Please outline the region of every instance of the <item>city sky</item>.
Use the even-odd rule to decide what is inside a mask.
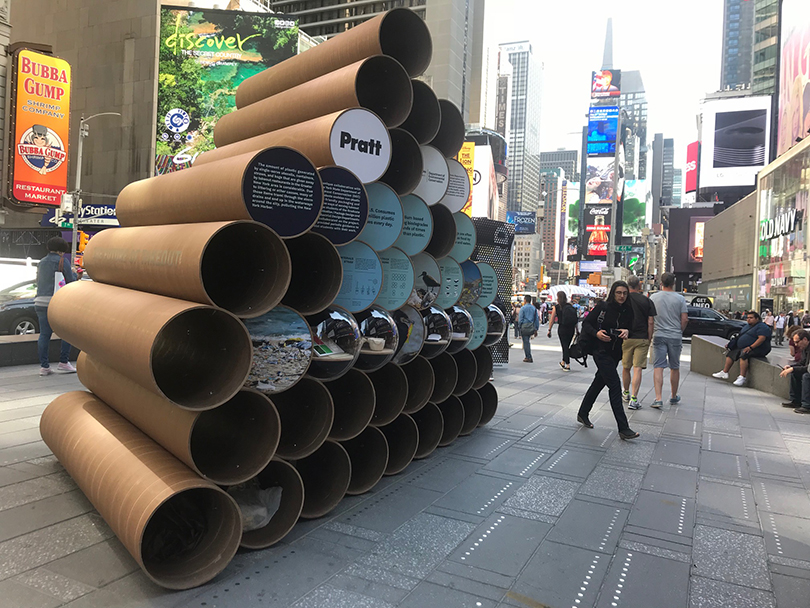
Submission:
[[[648,100],[648,140],[658,131],[675,140],[675,168],[684,168],[687,144],[697,139],[696,117],[703,94],[718,90],[720,81],[723,11],[723,0],[682,0],[677,3],[651,2],[647,0],[487,0],[484,38],[486,46],[495,46],[500,43],[531,40],[535,57],[545,64],[541,122],[541,151],[578,147],[589,101],[590,71],[601,68],[607,17],[613,17],[613,68],[641,71]]]

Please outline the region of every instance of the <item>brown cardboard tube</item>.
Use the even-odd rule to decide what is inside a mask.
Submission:
[[[325,441],[332,427],[334,416],[334,409],[331,394],[320,381],[304,377],[299,383],[283,392],[275,394],[273,398],[281,420],[281,432],[279,444],[276,452],[279,457],[287,459],[297,459],[304,458],[315,452]]]
[[[497,410],[498,398],[497,390],[495,388],[492,384],[488,382],[480,389],[477,390],[482,399],[482,405],[483,407],[482,416],[477,426],[483,426],[490,422]]]
[[[388,464],[389,451],[387,441],[384,434],[378,428],[369,426],[355,438],[340,443],[347,452],[351,461],[351,479],[346,495],[357,495],[365,493],[374,487],[381,479]]]
[[[483,411],[483,401],[478,391],[472,389],[459,397],[464,409],[465,416],[463,425],[459,435],[463,436],[471,434],[478,425],[482,417]]]
[[[334,509],[346,493],[351,477],[351,461],[345,449],[338,442],[328,440],[309,456],[294,463],[304,483],[305,495],[301,518],[308,519],[322,517]]]
[[[185,410],[145,389],[126,377],[82,352],[79,356],[77,365],[79,380],[98,397],[202,477],[220,485],[234,485],[248,480],[264,468],[275,452],[280,433],[280,419],[272,402],[258,391],[243,389],[221,406],[203,411]]]
[[[376,396],[375,411],[370,424],[377,426],[382,426],[393,422],[402,412],[407,401],[408,387],[407,377],[401,367],[392,363],[388,363],[381,369],[367,374],[374,386]]]
[[[88,281],[79,281],[67,285],[58,291],[51,301],[48,313],[50,324],[60,337],[149,390],[186,409],[207,409],[224,403],[236,394],[244,383],[250,368],[252,356],[251,340],[244,325],[232,314],[224,310],[166,297]]]
[[[433,369],[435,380],[434,390],[429,401],[436,403],[442,402],[452,395],[457,383],[458,377],[458,367],[453,357],[445,352],[428,361]]]
[[[304,503],[304,487],[303,482],[297,470],[290,464],[275,457],[255,478],[261,488],[282,487],[282,493],[279,508],[268,524],[259,529],[243,532],[241,546],[248,549],[262,549],[270,546],[280,541],[293,527],[298,520]]]
[[[361,338],[359,326],[354,316],[345,309],[336,305],[332,305],[323,311],[307,318],[313,336],[327,344],[332,343],[337,346],[336,355],[324,356],[314,356],[308,371],[309,375],[323,381],[331,381],[347,373],[352,367],[358,358],[361,347]]]
[[[435,382],[435,377],[433,368],[428,360],[418,356],[407,364],[400,366],[406,375],[408,383],[408,396],[405,407],[403,410],[404,413],[412,414],[418,411],[427,404],[433,393]]]
[[[202,479],[92,394],[76,391],[60,395],[45,410],[39,423],[42,438],[149,578],[159,585],[171,589],[189,589],[210,581],[226,567],[236,552],[241,538],[241,515],[234,500],[211,482]],[[166,547],[189,532],[184,520],[191,512],[200,523],[199,539],[195,546],[182,552],[158,551],[162,546]]]
[[[413,92],[409,76],[399,62],[389,56],[377,55],[354,63],[225,115],[220,118],[214,128],[214,140],[217,147],[223,146],[349,108],[360,107],[368,109],[377,114],[388,127],[397,127],[409,116],[413,99]]]
[[[433,231],[431,239],[426,249],[427,253],[438,259],[447,256],[455,245],[456,235],[456,227],[455,220],[452,213],[448,208],[441,204],[436,204],[429,207],[433,221]]]
[[[292,272],[289,286],[282,299],[282,303],[293,308],[304,315],[311,315],[323,311],[332,303],[341,289],[343,278],[343,269],[340,256],[336,248],[326,237],[313,232],[309,232],[297,237],[285,241],[292,264]]]
[[[419,443],[419,434],[417,426],[413,419],[408,414],[400,414],[394,421],[387,425],[379,427],[384,434],[389,447],[389,455],[388,462],[385,472],[386,476],[400,473],[410,464],[414,457]]]
[[[460,111],[455,104],[445,99],[440,99],[439,103],[441,111],[441,120],[440,127],[435,137],[431,140],[429,144],[439,149],[446,158],[450,158],[455,157],[464,142],[465,134],[465,124]]]
[[[477,368],[477,372],[475,380],[472,386],[475,389],[481,389],[489,380],[493,371],[493,359],[490,350],[486,347],[482,346],[472,351],[476,359]]]
[[[291,271],[290,258],[282,240],[269,228],[253,220],[124,228],[100,231],[88,244],[83,259],[85,268],[95,281],[221,307],[241,317],[260,316],[279,303],[290,280]]]
[[[116,203],[117,218],[124,227],[198,222],[210,222],[254,219],[269,226],[281,237],[287,238],[304,233],[316,223],[323,201],[323,187],[314,165],[302,152],[279,144],[274,147],[264,146],[249,147],[238,155],[227,154],[215,165],[201,168],[203,154],[191,168],[130,183],[119,194]],[[257,172],[262,176],[263,189],[246,187]],[[287,172],[294,172],[301,177],[294,187],[289,184]],[[290,213],[289,206],[298,205],[295,213]],[[216,201],[210,204],[201,204],[205,201]],[[268,168],[279,168],[271,173]]]
[[[465,415],[463,405],[459,398],[451,395],[449,398],[437,405],[442,414],[444,423],[442,437],[439,443],[439,447],[445,447],[451,444],[459,435],[464,424]]]
[[[441,119],[441,109],[437,97],[429,85],[419,80],[412,80],[413,96],[413,103],[410,113],[405,121],[399,127],[411,133],[420,145],[426,144],[435,138],[439,130]]]
[[[374,386],[366,374],[361,371],[352,369],[339,378],[328,383],[326,387],[332,398],[334,405],[334,421],[328,438],[340,441],[349,440],[359,435],[369,424],[374,414],[376,397]]]
[[[421,151],[417,142],[410,133],[401,129],[389,129],[391,141],[391,159],[388,169],[379,180],[392,188],[398,195],[403,196],[411,193],[419,184],[422,177],[423,164]]]
[[[411,415],[417,426],[419,434],[419,440],[414,459],[421,459],[426,457],[432,453],[437,447],[443,435],[444,425],[442,413],[434,403],[429,403],[417,412]]]
[[[432,43],[429,31],[424,21],[409,9],[393,9],[348,30],[305,52],[290,58],[247,79],[238,86],[236,97],[236,107],[241,108],[306,82],[370,56],[382,54],[392,57],[401,63],[412,78],[421,75],[428,67],[432,54]]]
[[[458,372],[456,384],[452,395],[459,396],[468,392],[472,387],[477,375],[477,365],[475,356],[468,349],[464,349],[450,356],[452,356],[456,363]]]

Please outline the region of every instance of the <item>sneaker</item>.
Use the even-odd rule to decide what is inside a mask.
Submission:
[[[721,371],[712,374],[712,377],[719,379],[724,379],[724,380],[729,378],[729,376],[727,372],[721,370]]]
[[[636,397],[630,397],[628,408],[633,410],[637,410],[641,408],[642,407]]]
[[[570,372],[571,370],[570,366],[567,365],[561,369],[566,372]]]
[[[45,376],[50,375],[54,372],[53,371],[50,367],[41,367],[40,370],[39,375],[41,376]]]
[[[663,401],[661,400],[654,400],[650,405],[650,407],[654,408],[659,409],[663,406]]]
[[[628,403],[630,402],[631,398],[629,391],[623,391],[622,394],[622,398],[623,402]]]
[[[669,402],[671,405],[675,405],[679,403],[681,400],[680,394],[675,396],[676,397],[670,398]]]
[[[593,428],[593,424],[590,421],[588,417],[584,417],[578,414],[577,417],[577,421],[581,424],[582,424],[587,428]]]
[[[738,376],[736,380],[732,384],[739,387],[745,386],[746,384],[746,378],[743,376]]]
[[[634,439],[639,437],[641,435],[629,428],[622,431],[619,431],[619,435],[622,440]]]
[[[57,366],[57,370],[62,372],[69,373],[74,373],[77,371],[75,366],[70,363],[62,363],[60,362]]]
[[[523,361],[525,363],[532,363],[533,361],[533,359],[528,358],[524,358]]]
[[[801,404],[797,402],[790,401],[788,402],[783,402],[781,403],[782,407],[791,408],[797,408],[801,407]]]
[[[493,381],[495,380],[494,375],[495,374],[491,374],[489,380],[489,381]]]
[[[810,408],[800,407],[795,409],[794,408],[794,412],[800,414],[810,414]]]

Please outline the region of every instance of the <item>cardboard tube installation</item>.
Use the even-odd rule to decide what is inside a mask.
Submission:
[[[324,516],[334,509],[346,493],[351,477],[351,462],[345,449],[338,443],[328,439],[321,447],[308,457],[294,463],[304,483],[305,493],[304,505],[301,514],[301,518],[310,519]]]
[[[409,9],[394,9],[350,29],[305,52],[290,58],[247,79],[238,86],[236,97],[236,108],[243,108],[260,100],[319,77],[368,57],[381,54],[390,56],[400,62],[412,78],[421,75],[428,67],[432,54],[432,43],[429,31],[424,21]]]
[[[409,363],[401,366],[406,375],[408,382],[408,399],[407,397],[404,413],[412,414],[418,411],[427,404],[433,393],[435,382],[435,377],[433,368],[428,360],[422,357],[418,356]]]
[[[304,315],[311,315],[321,312],[329,306],[340,292],[343,280],[343,268],[340,256],[336,248],[325,236],[312,232],[308,232],[298,237],[285,241],[291,262],[292,270],[289,286],[281,302]]]
[[[441,110],[441,120],[440,127],[435,137],[430,141],[430,145],[434,146],[442,152],[446,158],[452,158],[457,154],[464,142],[465,134],[465,125],[461,113],[455,104],[445,99],[440,99],[439,102]]]
[[[483,412],[480,420],[477,426],[483,426],[490,422],[497,410],[498,398],[497,390],[495,388],[492,384],[488,382],[480,389],[478,391],[482,399]]]
[[[447,256],[453,248],[455,244],[457,234],[455,220],[450,210],[446,206],[439,204],[430,206],[430,211],[433,222],[433,233],[430,241],[426,249],[427,253],[438,259]]]
[[[412,134],[419,144],[423,145],[433,140],[438,133],[441,121],[441,110],[438,99],[430,86],[419,80],[412,80],[413,102],[410,114],[400,127]]]
[[[477,372],[475,381],[471,387],[475,389],[481,389],[487,382],[490,378],[493,371],[493,359],[490,350],[486,347],[482,346],[472,351],[476,359],[477,367]]]
[[[48,313],[51,326],[65,340],[147,389],[186,409],[208,409],[225,403],[239,391],[248,375],[252,359],[252,347],[250,337],[244,325],[233,314],[220,309],[166,297],[88,281],[80,281],[69,284],[57,291],[50,304]]]
[[[291,459],[305,458],[317,450],[327,438],[332,427],[334,416],[334,408],[330,393],[321,382],[308,378],[303,378],[298,384],[283,392],[274,395],[273,399],[281,420],[281,434],[277,454],[280,458]]]
[[[360,434],[370,422],[374,414],[376,398],[374,386],[368,376],[360,370],[351,369],[344,375],[326,384],[326,388],[330,392],[334,405],[334,421],[328,438],[340,441],[352,439]]]
[[[379,427],[385,436],[389,447],[389,455],[388,464],[385,471],[386,476],[396,474],[404,470],[413,459],[417,449],[419,440],[419,434],[417,426],[413,419],[408,414],[400,414],[394,421],[387,425]]]
[[[407,73],[397,61],[390,57],[378,55],[360,61],[262,100],[220,117],[214,129],[214,140],[217,147],[223,146],[349,108],[360,107],[370,110],[379,116],[388,128],[399,126],[409,115],[413,99],[413,90]]]
[[[242,318],[262,315],[280,302],[290,281],[291,273],[290,257],[282,241],[270,228],[253,221],[236,221],[123,228],[101,231],[90,240],[84,253],[84,266],[95,281],[221,307]]]
[[[375,411],[370,424],[380,426],[391,423],[402,412],[407,400],[408,386],[407,378],[400,366],[389,362],[382,369],[367,374],[374,386],[376,396]]]
[[[401,129],[389,129],[391,141],[391,159],[389,167],[379,180],[392,188],[398,195],[403,196],[411,193],[419,184],[422,178],[423,162],[421,151],[417,142],[410,133]]]
[[[426,457],[432,453],[437,447],[443,435],[444,425],[442,413],[434,403],[429,403],[411,416],[417,425],[419,436],[418,446],[413,459],[421,459]]]
[[[290,464],[282,460],[275,458],[254,478],[262,490],[272,487],[282,487],[282,493],[279,507],[268,524],[261,528],[243,532],[241,546],[250,549],[261,549],[271,546],[285,537],[290,531],[298,520],[303,506],[304,498],[304,487],[303,482],[297,470]]]
[[[374,487],[383,476],[388,465],[389,450],[387,441],[384,434],[378,428],[369,426],[356,437],[350,440],[341,442],[341,444],[347,452],[351,461],[351,480],[346,495],[357,495],[365,493]]]
[[[244,388],[222,406],[202,411],[184,410],[145,389],[126,377],[82,352],[79,356],[77,365],[79,380],[98,397],[201,476],[219,485],[231,485],[241,483],[253,477],[266,466],[275,452],[280,433],[280,419],[272,402],[259,392]]]
[[[477,365],[475,356],[468,349],[464,349],[452,355],[457,365],[458,373],[456,385],[453,391],[453,395],[459,396],[468,392],[472,387],[477,375]]]
[[[482,417],[483,409],[483,401],[478,391],[472,389],[459,397],[464,409],[465,418],[459,435],[463,436],[471,434],[478,425]]]
[[[171,589],[190,589],[210,581],[226,567],[238,549],[241,535],[241,514],[234,500],[211,482],[202,479],[92,394],[78,391],[61,394],[43,412],[40,422],[41,437],[149,578],[159,585]]]
[[[433,369],[435,380],[434,390],[431,396],[430,401],[437,403],[441,402],[448,398],[453,392],[457,383],[458,377],[458,368],[456,363],[452,356],[446,353],[442,353],[429,361]]]
[[[464,424],[465,415],[463,405],[459,398],[454,396],[451,396],[443,402],[436,404],[442,413],[444,424],[442,438],[438,445],[441,447],[445,447],[451,444],[459,435]]]

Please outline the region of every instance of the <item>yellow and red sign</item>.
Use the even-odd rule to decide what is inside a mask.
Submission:
[[[61,195],[67,192],[68,170],[68,146],[70,115],[71,67],[66,60],[25,49],[16,52],[14,59],[12,102],[13,110],[10,141],[11,155],[10,198],[13,202],[29,205],[59,206]]]
[[[470,192],[468,200],[461,210],[461,212],[471,217],[472,215],[472,201],[473,179],[474,170],[475,144],[474,142],[464,142],[457,156],[458,161],[460,162],[467,172],[470,183]]]

